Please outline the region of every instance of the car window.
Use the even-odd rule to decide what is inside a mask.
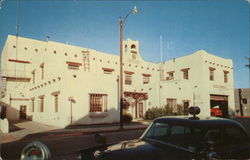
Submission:
[[[168,124],[164,123],[156,123],[154,133],[154,137],[162,137],[167,136],[168,126]]]
[[[172,125],[170,131],[170,135],[168,139],[168,143],[187,149],[190,151],[196,151],[197,145],[198,136],[196,135],[200,135],[201,130],[196,128],[192,128],[187,126],[181,125]]]
[[[247,143],[248,136],[241,130],[237,128],[225,128],[225,146],[232,147],[232,146],[236,146],[238,145]]]
[[[145,136],[146,138],[150,138],[159,140],[164,141],[167,137],[168,131],[168,127],[169,127],[167,123],[154,123],[150,128],[146,134]]]

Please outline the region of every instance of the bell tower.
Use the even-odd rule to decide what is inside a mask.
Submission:
[[[127,41],[123,41],[123,46],[124,44],[123,49],[124,47],[123,52],[126,59],[129,59],[133,61],[140,59],[139,48],[139,41],[134,41],[130,39],[125,40]]]

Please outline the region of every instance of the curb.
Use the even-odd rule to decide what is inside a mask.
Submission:
[[[145,129],[148,127],[146,126],[144,127],[131,128],[127,128],[119,129],[121,128],[116,129],[112,129],[100,130],[100,129],[89,131],[79,131],[73,132],[71,131],[67,132],[51,133],[47,135],[41,137],[39,136],[32,137],[34,138],[38,137],[42,138],[46,138],[61,137],[77,136],[86,135],[100,133],[108,133],[112,132],[127,131],[138,130]],[[27,138],[23,138],[24,140],[29,139],[33,139],[28,137]]]
[[[67,137],[78,136],[94,134],[99,133],[107,133],[123,131],[129,131],[138,130],[142,130],[147,128],[147,126],[140,126],[142,127],[131,128],[127,128],[119,129],[121,128],[109,129],[98,129],[90,131],[72,131],[58,132],[52,133],[54,132],[46,133],[36,133],[28,135],[22,138],[19,138],[12,135],[8,136],[5,136],[2,141],[5,143],[7,143],[19,140],[20,141],[27,141],[34,140],[39,138],[40,139],[51,139],[57,137],[62,137],[60,138]]]

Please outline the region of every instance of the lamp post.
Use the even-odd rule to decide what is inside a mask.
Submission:
[[[138,13],[138,11],[136,7],[136,5],[125,17],[124,19],[120,18],[120,128],[123,128],[123,25],[125,22],[127,18],[131,13],[136,14]]]

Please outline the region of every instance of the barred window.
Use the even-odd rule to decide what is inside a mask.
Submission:
[[[107,94],[99,94],[91,93],[90,95],[89,93],[90,101],[90,112],[107,112]]]

